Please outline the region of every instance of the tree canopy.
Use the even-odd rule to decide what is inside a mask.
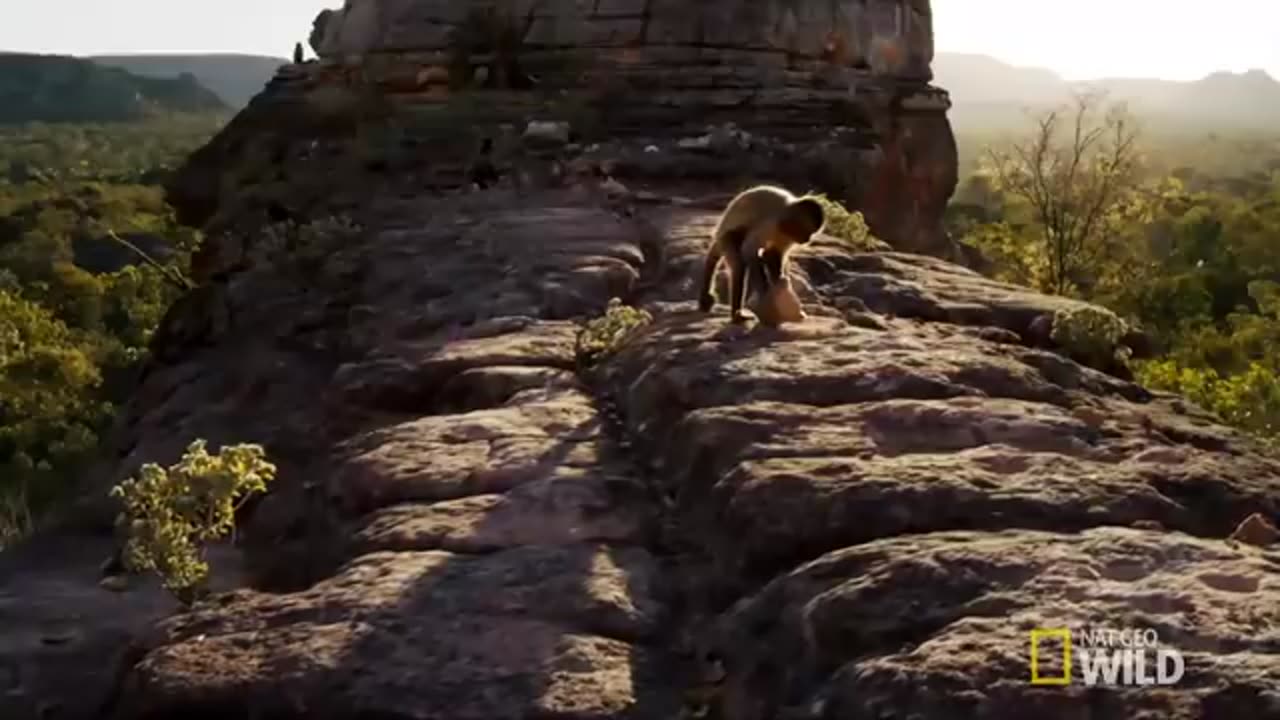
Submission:
[[[70,491],[127,392],[131,371],[145,356],[150,335],[182,288],[173,278],[183,274],[199,238],[194,231],[178,226],[159,186],[168,167],[209,137],[218,125],[216,119],[192,117],[126,125],[23,125],[0,129],[0,545]]]
[[[1280,137],[1216,136],[1211,142],[1221,149],[1213,163],[1204,162],[1204,139],[1144,136],[1125,107],[1107,103],[1105,95],[1077,96],[1075,104],[1033,116],[1022,134],[992,142],[970,176],[962,182],[946,217],[952,232],[983,252],[996,276],[1047,292],[1077,297],[1105,306],[1152,336],[1160,356],[1134,366],[1138,379],[1152,387],[1180,392],[1233,424],[1274,443],[1280,433],[1280,211]]]

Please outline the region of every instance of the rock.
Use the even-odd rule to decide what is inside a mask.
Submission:
[[[1276,709],[1255,657],[1268,657],[1266,634],[1273,625],[1277,589],[1262,579],[1270,574],[1260,554],[1235,552],[1209,541],[1116,528],[1097,528],[1075,536],[1012,530],[997,534],[954,532],[878,542],[826,555],[773,582],[720,618],[717,650],[733,660],[720,707],[741,718],[771,718],[761,710],[820,687],[821,718],[873,718],[908,707],[920,718],[969,717],[980,708],[983,717],[1019,717],[1033,708],[1039,718],[1077,718],[1081,707],[1092,706],[1091,717],[1269,717]],[[1102,706],[1089,699],[1102,691],[1085,686],[1077,667],[1073,682],[1048,694],[1027,684],[1029,636],[1032,629],[1070,627],[1077,642],[1084,629],[1152,629],[1162,646],[1182,653],[1186,671],[1178,683],[1162,688],[1127,686],[1108,688]]]
[[[1260,513],[1253,513],[1239,524],[1230,536],[1230,540],[1260,547],[1266,547],[1280,540],[1280,532],[1273,523]]]
[[[174,612],[177,604],[152,576],[140,575],[129,579],[128,593],[99,585],[98,559],[109,553],[114,541],[109,531],[102,534],[81,532],[69,525],[51,528],[0,554],[0,718],[19,720],[101,717],[103,705],[115,692],[123,670],[137,659],[131,652],[131,641],[147,634],[156,622]],[[215,549],[209,557],[215,589],[225,589],[236,572],[237,560]]]
[[[63,645],[37,645],[61,656],[13,652],[37,681],[21,702],[65,702],[75,686],[69,714],[87,718],[110,697],[118,718],[244,713],[407,716],[672,718],[680,704],[726,717],[804,716],[814,707],[835,718],[919,708],[923,720],[960,715],[973,697],[1009,716],[1042,700],[1044,690],[1026,684],[1026,638],[1030,628],[1109,622],[1153,628],[1194,667],[1183,684],[1151,692],[1117,691],[1103,717],[1132,718],[1160,702],[1189,719],[1202,704],[1238,717],[1267,717],[1257,679],[1280,670],[1266,650],[1276,573],[1262,549],[1222,542],[1243,517],[1280,513],[1280,463],[1194,407],[1030,345],[1030,324],[1070,302],[1003,285],[933,257],[855,251],[822,237],[796,255],[789,280],[811,317],[764,332],[731,324],[726,312],[694,313],[693,289],[721,202],[628,204],[623,216],[596,194],[499,190],[437,198],[397,192],[369,197],[360,211],[365,229],[349,248],[322,255],[312,277],[270,266],[233,269],[217,293],[233,309],[219,335],[166,348],[133,395],[113,476],[147,461],[169,462],[190,437],[263,442],[281,470],[274,492],[251,508],[239,535],[249,572],[188,612],[150,626],[168,611],[152,608],[117,626],[120,603],[145,603],[153,589],[109,594],[96,586],[99,547],[78,571],[94,602],[79,604],[30,584],[35,568],[77,567],[46,553],[24,554],[3,585],[22,594],[0,610],[20,629],[74,608],[78,634]],[[583,373],[574,350],[579,325],[615,296],[654,314],[603,364]],[[674,189],[655,183],[645,191],[671,199]]]
[[[746,149],[752,145],[752,138],[750,134],[741,130],[733,123],[728,123],[714,129],[708,137],[709,145],[721,150]]]
[[[110,575],[99,580],[99,586],[106,590],[113,592],[123,592],[129,589],[128,577],[121,575]]]
[[[308,41],[313,50],[319,57],[331,52],[331,41],[327,36],[327,29],[336,16],[341,17],[335,10],[326,9],[319,12],[313,22],[313,26]]]
[[[689,150],[706,150],[711,148],[712,144],[712,137],[708,135],[682,139],[676,144],[680,149]]]
[[[603,191],[609,196],[620,197],[630,195],[631,191],[623,184],[611,178],[607,178],[600,186]]]
[[[535,144],[544,145],[567,145],[570,140],[570,124],[563,122],[551,122],[529,121],[523,136],[524,141]]]
[[[184,223],[203,224],[239,187],[222,173],[257,155],[264,140],[292,143],[325,135],[340,141],[369,136],[390,117],[413,118],[406,126],[432,146],[429,186],[450,190],[467,186],[465,149],[479,137],[495,137],[506,123],[528,128],[532,155],[568,145],[572,131],[597,138],[646,138],[636,151],[661,157],[660,146],[677,150],[670,156],[635,162],[634,173],[663,176],[668,182],[697,176],[723,183],[771,181],[818,188],[864,215],[874,234],[899,249],[957,259],[963,255],[942,229],[942,211],[956,184],[956,149],[947,115],[947,93],[928,84],[933,53],[932,13],[927,1],[855,0],[748,3],[744,0],[651,6],[638,0],[619,0],[604,11],[573,3],[501,5],[478,0],[427,4],[408,0],[351,0],[342,8],[317,14],[310,42],[325,62],[302,78],[277,81],[171,179],[167,192]],[[287,150],[288,176],[318,177]],[[345,99],[321,114],[310,97],[336,94]],[[511,174],[538,184],[551,176],[525,168]],[[640,178],[610,172],[619,181],[636,186]],[[306,193],[318,203],[327,197],[320,187]],[[279,164],[270,150],[263,169]],[[351,152],[368,152],[363,140]]]
[[[515,717],[532,710],[567,717],[604,717],[648,708],[650,718],[671,707],[649,707],[662,700],[648,694],[644,667],[652,660],[631,643],[656,631],[661,608],[652,596],[655,566],[643,551],[584,545],[564,548],[521,548],[485,556],[461,556],[443,552],[369,553],[342,569],[336,576],[302,593],[280,596],[243,591],[169,621],[163,631],[166,641],[138,665],[118,714],[128,717],[188,714],[198,707],[252,707],[267,713],[377,714],[388,717]],[[291,668],[289,672],[259,673],[258,667]]]

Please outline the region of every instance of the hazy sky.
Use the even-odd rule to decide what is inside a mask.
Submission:
[[[1050,67],[1072,80],[1106,76],[1134,76],[1194,79],[1218,69],[1238,71],[1261,67],[1280,79],[1280,0],[1071,0],[933,0],[938,50],[985,53],[1014,64]],[[78,54],[161,52],[240,52],[288,57],[296,40],[305,40],[318,10],[342,5],[339,0],[2,0],[4,9],[0,30],[0,50]]]

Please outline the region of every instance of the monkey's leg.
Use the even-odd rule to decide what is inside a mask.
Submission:
[[[712,289],[716,273],[723,256],[723,251],[718,241],[713,241],[707,252],[699,289],[699,308],[701,312],[708,312],[715,306],[716,298]]]
[[[767,297],[769,291],[773,285],[770,276],[771,270],[763,252],[760,257],[747,259],[747,286],[745,294],[746,298],[755,298],[761,300]]]
[[[730,292],[731,318],[733,322],[744,322],[748,319],[742,309],[745,297],[745,292],[747,288],[747,264],[741,256],[727,255],[726,259],[730,270]]]

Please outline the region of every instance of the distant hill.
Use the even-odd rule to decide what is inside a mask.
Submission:
[[[0,125],[33,121],[54,122],[115,122],[140,120],[159,113],[176,112],[213,112],[230,110],[225,103],[190,74],[167,78],[142,77],[116,68],[109,68],[85,60],[67,56],[0,53]]]
[[[229,54],[175,55],[112,55],[90,56],[90,60],[106,66],[122,68],[132,73],[152,77],[173,77],[185,72],[193,75],[204,85],[216,93],[229,105],[237,109],[247,104],[251,98],[259,92],[280,66],[289,62],[286,58],[249,55]]]
[[[1013,66],[984,55],[949,53],[938,53],[933,64],[935,83],[949,91],[953,102],[952,121],[961,130],[996,129],[1024,121],[1023,107],[1035,108],[1053,104],[1067,98],[1072,90],[1089,86],[1107,90],[1114,99],[1127,101],[1135,112],[1160,124],[1221,129],[1260,130],[1280,128],[1280,83],[1261,69],[1238,74],[1223,72],[1214,73],[1198,81],[1184,82],[1137,78],[1108,78],[1072,83],[1046,69]]]

